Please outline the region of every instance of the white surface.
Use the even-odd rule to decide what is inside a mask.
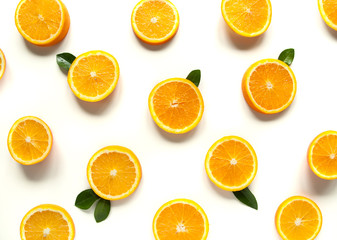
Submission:
[[[174,2],[180,14],[180,27],[176,36],[166,45],[159,47],[151,47],[140,42],[133,33],[130,21],[131,11],[138,1],[97,0],[93,1],[64,0],[71,17],[70,31],[65,39],[55,47],[39,48],[25,42],[16,29],[14,22],[14,13],[18,1],[2,1],[0,9],[1,34],[0,45],[7,57],[7,70],[0,82],[0,180],[1,184],[0,211],[0,240],[19,239],[19,225],[24,214],[34,206],[44,203],[58,204],[68,210],[74,220],[76,229],[76,239],[116,239],[120,240],[139,239],[154,239],[152,232],[152,220],[156,211],[163,203],[176,198],[189,198],[200,204],[208,215],[210,226],[208,240],[229,239],[280,239],[274,226],[274,215],[279,203],[293,195],[303,195],[312,199],[318,204],[323,214],[323,227],[317,239],[337,239],[336,181],[326,181],[318,179],[310,170],[306,161],[306,152],[311,140],[322,131],[337,129],[336,119],[337,85],[336,74],[337,34],[328,28],[320,17],[316,1],[272,0],[273,14],[271,25],[264,35],[256,39],[244,39],[231,32],[221,16],[220,1],[183,0]],[[75,198],[79,192],[89,187],[86,177],[86,166],[91,156],[100,148],[115,144],[125,146],[134,151],[142,165],[143,177],[137,191],[127,199],[113,202],[110,217],[99,225],[95,223],[92,210],[82,211],[74,206]],[[202,76],[200,87],[205,103],[205,110],[203,118],[195,130],[182,136],[174,136],[161,131],[152,121],[147,104],[148,95],[156,83],[171,77],[186,77],[190,70],[201,68]],[[241,90],[241,79],[246,69],[254,62],[264,58],[277,58],[280,52],[289,47],[295,48],[296,54],[292,67],[298,82],[298,91],[294,101],[288,110],[276,116],[263,116],[252,111],[245,102]],[[259,202],[259,211],[248,208],[236,200],[231,193],[220,190],[209,181],[204,169],[204,160],[208,149],[219,138],[231,134],[240,136],[249,141],[257,152],[259,165],[257,176],[250,187]],[[66,76],[56,64],[55,55],[61,52],[70,52],[76,55],[95,49],[105,50],[115,56],[120,65],[121,75],[116,88],[109,98],[99,103],[88,103],[80,101],[73,95],[66,82]],[[7,148],[7,137],[9,129],[16,120],[24,115],[34,115],[43,119],[50,127],[54,136],[54,145],[48,158],[40,164],[24,167],[12,160]]]

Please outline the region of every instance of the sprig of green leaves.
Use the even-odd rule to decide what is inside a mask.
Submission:
[[[198,68],[197,70],[194,70],[190,72],[186,79],[190,80],[192,82],[198,87],[200,83],[201,76],[201,72]]]
[[[250,191],[248,187],[240,191],[237,191],[233,192],[233,193],[237,199],[246,205],[254,209],[258,210],[258,204],[256,199],[252,192]]]
[[[95,219],[97,223],[104,221],[108,216],[110,212],[111,206],[111,202],[100,197],[91,189],[89,189],[82,191],[77,197],[75,202],[75,206],[81,209],[85,210],[89,209],[98,199],[98,201],[95,208],[94,215]]]

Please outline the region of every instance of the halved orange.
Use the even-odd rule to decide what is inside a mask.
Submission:
[[[164,43],[171,39],[176,33],[178,29],[179,23],[179,17],[178,12],[176,8],[170,1],[166,0],[142,0],[137,4],[133,10],[131,18],[131,22],[133,30],[137,37],[146,43],[155,45]]]
[[[168,202],[161,206],[155,215],[153,222],[153,232],[156,240],[205,240],[207,237],[209,229],[209,225],[207,217],[203,209],[195,202],[191,200],[187,199],[177,199]]]
[[[7,143],[9,151],[14,160],[24,165],[31,165],[40,162],[46,158],[49,153],[51,149],[53,140],[51,131],[47,124],[42,120],[36,117],[32,116],[27,116],[19,119],[14,123],[10,130],[8,137]]]
[[[252,146],[247,141],[240,137],[234,136],[226,136],[215,142],[208,151],[205,162],[206,173],[212,182],[221,189],[229,191],[239,191],[249,186],[255,177],[257,170],[258,163],[256,154]]]
[[[313,172],[319,177],[328,180],[337,179],[337,131],[326,131],[318,135],[311,143],[308,150],[308,163]]]
[[[90,160],[87,167],[87,175],[88,181],[93,191],[102,198],[109,200],[119,200],[127,197],[135,191],[139,184],[142,174],[140,162],[134,153],[130,149],[119,146],[108,146],[97,151]]]
[[[4,74],[6,67],[6,61],[5,56],[2,50],[0,48],[0,80]]]
[[[312,200],[302,196],[293,196],[284,201],[278,208],[275,216],[275,220],[276,228],[279,234],[283,240],[314,240],[320,231],[322,224],[322,215],[320,210],[316,203],[312,201]]]
[[[335,30],[337,30],[337,17],[336,13],[337,5],[337,1],[335,0],[318,0],[318,5],[320,13],[323,19],[328,26]]]
[[[29,42],[36,45],[41,46],[50,46],[58,43],[65,37],[68,32],[70,24],[70,18],[67,9],[63,3],[59,0],[21,0],[17,7],[15,14],[15,23],[18,30],[23,37]]]
[[[221,8],[223,17],[226,22],[233,31],[240,35],[247,37],[254,37],[260,35],[265,32],[268,28],[270,24],[272,15],[272,9],[270,0],[222,0],[222,4]]]
[[[63,208],[59,206],[51,204],[42,204],[30,210],[24,217],[21,223],[20,230],[21,240],[28,240],[48,239],[67,240],[73,240],[75,235],[75,229],[73,221],[71,217],[67,211]]]
[[[71,89],[76,96],[82,100],[90,102],[96,102],[104,99],[113,91],[117,84],[119,76],[119,66],[117,60],[110,54],[106,52],[97,50],[84,53],[77,57],[71,65],[68,74],[68,83]]]
[[[289,66],[280,60],[272,59],[264,59],[253,64],[248,68],[243,77],[242,84],[242,90],[244,98],[251,108],[261,113],[268,114],[272,114],[280,112],[284,110],[293,102],[296,92],[297,85],[295,75]]]
[[[202,118],[204,108],[204,104],[202,96],[198,88],[191,81],[180,78],[172,78],[161,82],[156,85],[151,92],[148,100],[150,113],[153,119],[158,126],[164,130],[171,133],[180,134],[185,133],[195,128]]]

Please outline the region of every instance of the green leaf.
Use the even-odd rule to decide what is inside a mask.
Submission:
[[[233,193],[237,199],[246,205],[252,208],[257,210],[258,208],[258,204],[255,197],[251,191],[247,188],[244,189],[240,191],[233,192]]]
[[[191,81],[198,87],[200,82],[201,76],[201,72],[198,68],[197,70],[194,70],[190,72],[186,79],[190,80]]]
[[[108,216],[110,212],[111,204],[109,200],[106,200],[101,198],[98,202],[95,209],[94,216],[97,223],[104,221]]]
[[[285,50],[279,55],[278,59],[284,62],[288,65],[290,66],[292,64],[295,54],[295,52],[293,48],[290,48]]]
[[[62,68],[68,71],[72,63],[76,58],[75,56],[69,53],[61,53],[56,55],[57,64]]]
[[[100,197],[96,195],[92,189],[88,189],[83,191],[77,196],[75,203],[75,206],[81,209],[85,209],[84,210],[88,209],[93,205],[96,200],[100,199]]]

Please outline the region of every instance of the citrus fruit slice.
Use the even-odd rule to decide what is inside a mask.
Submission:
[[[322,224],[322,215],[320,210],[318,206],[311,200],[307,198],[300,196],[293,196],[284,201],[278,208],[275,216],[275,220],[276,228],[279,234],[283,240],[313,240],[317,236],[320,231]]]
[[[185,199],[177,199],[168,202],[161,206],[155,215],[153,222],[153,232],[156,240],[181,240],[185,239],[192,240],[204,240],[207,238],[209,227],[208,219],[203,209],[195,202],[191,200]]]
[[[270,0],[222,0],[222,4],[221,8],[223,17],[226,22],[231,29],[238,34],[247,37],[254,37],[260,35],[265,32],[268,28],[270,24],[272,15],[272,9]]]
[[[337,131],[327,131],[318,135],[311,143],[308,150],[308,162],[310,167],[315,174],[319,177],[328,180],[337,179]]]
[[[221,189],[229,191],[239,191],[249,186],[255,177],[257,170],[257,166],[258,166],[256,154],[252,146],[245,140],[236,136],[226,136],[215,142],[208,151],[205,162],[206,173],[212,182]]]
[[[204,104],[202,96],[199,90],[191,81],[180,78],[173,78],[161,82],[156,85],[151,92],[149,98],[149,108],[152,118],[159,127],[168,132],[178,134],[185,133],[195,128],[202,118],[204,108]]]
[[[110,54],[106,52],[97,50],[87,52],[77,57],[71,65],[68,74],[68,83],[71,89],[76,96],[82,100],[90,102],[96,102],[102,100],[108,96],[114,89],[118,81],[119,75],[119,66],[117,60]]]
[[[29,42],[36,45],[41,46],[50,46],[58,43],[65,37],[68,32],[70,24],[70,19],[69,14],[64,4],[59,0],[46,0],[42,1],[38,0],[21,0],[17,7],[15,14],[15,23],[18,30],[23,37]]]
[[[242,86],[243,96],[250,107],[256,111],[266,114],[272,114],[280,112],[286,109],[292,102],[296,93],[296,81],[294,73],[289,66],[280,60],[272,59],[264,59],[253,64],[248,68],[243,77]]]
[[[5,56],[2,50],[0,48],[0,79],[1,79],[5,71],[6,67],[6,61]]]
[[[171,39],[176,33],[178,29],[179,23],[179,17],[178,12],[176,8],[170,1],[166,0],[142,0],[137,4],[133,10],[131,18],[131,22],[133,30],[137,37],[146,43],[155,45],[164,43]]]
[[[61,207],[56,205],[50,204],[42,204],[30,210],[24,217],[21,223],[20,230],[21,239],[24,240],[52,239],[65,240],[73,240],[75,235],[75,229],[73,221],[71,217],[67,211]]]
[[[14,160],[24,165],[31,165],[40,162],[46,158],[49,153],[51,149],[53,140],[51,131],[47,124],[39,118],[31,116],[27,116],[17,120],[13,125],[10,130],[7,143],[9,151]]]
[[[336,13],[337,5],[337,1],[335,0],[318,0],[318,4],[320,13],[323,19],[328,26],[335,30],[337,30],[337,17]]]
[[[95,153],[90,160],[87,167],[87,175],[88,181],[93,191],[99,196],[107,200],[119,200],[127,197],[135,191],[139,184],[142,175],[141,166],[135,154],[130,150],[124,147],[118,146],[110,146],[103,148]]]

